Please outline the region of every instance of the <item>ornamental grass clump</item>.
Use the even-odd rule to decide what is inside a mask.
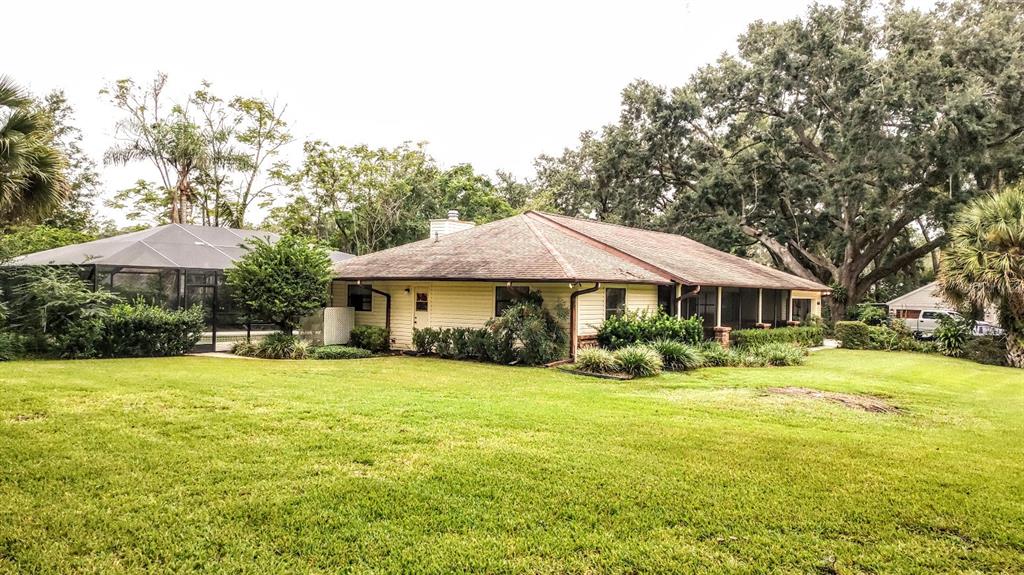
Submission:
[[[651,343],[649,346],[661,355],[665,369],[676,371],[684,371],[697,369],[702,366],[704,362],[704,358],[701,352],[695,347],[678,341],[663,339]]]
[[[582,349],[577,352],[575,361],[577,369],[585,372],[603,374],[619,372],[621,368],[614,354],[607,350],[599,348],[591,348],[587,349]]]
[[[657,375],[661,372],[664,366],[662,358],[656,350],[646,345],[633,345],[620,348],[614,352],[614,357],[619,364],[621,371],[633,377],[645,377]]]

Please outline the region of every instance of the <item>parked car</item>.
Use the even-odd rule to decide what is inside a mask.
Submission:
[[[918,337],[926,339],[933,337],[936,329],[942,319],[948,317],[956,319],[962,317],[957,312],[939,309],[926,309],[920,311],[916,318],[903,318],[911,332]],[[1002,335],[1003,330],[997,326],[984,321],[975,321],[973,333],[977,335]]]

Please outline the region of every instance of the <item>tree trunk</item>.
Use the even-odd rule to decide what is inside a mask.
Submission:
[[[1024,334],[1018,333],[1007,328],[1007,353],[1006,358],[1009,366],[1017,368],[1024,368]]]

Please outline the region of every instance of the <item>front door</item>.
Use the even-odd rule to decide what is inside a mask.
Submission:
[[[429,313],[430,311],[429,292],[429,288],[425,287],[416,287],[414,290],[414,301],[413,324],[414,329],[422,329],[430,327]]]

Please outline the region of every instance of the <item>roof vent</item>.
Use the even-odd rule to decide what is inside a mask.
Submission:
[[[459,218],[460,214],[458,210],[453,209],[448,211],[447,215],[447,219],[451,221],[459,221]]]

